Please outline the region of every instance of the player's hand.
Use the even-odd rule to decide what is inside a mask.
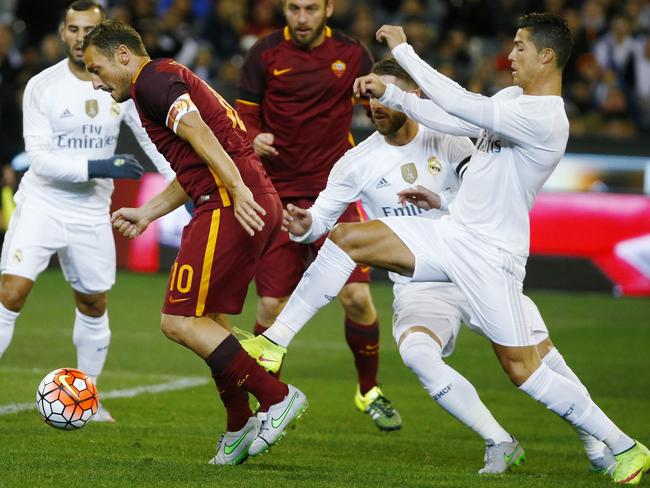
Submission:
[[[291,204],[288,204],[285,210],[283,211],[282,230],[297,236],[301,236],[308,232],[312,225],[313,220],[311,214],[308,210],[301,208]]]
[[[230,189],[229,191],[234,201],[234,208],[235,216],[244,229],[250,236],[254,236],[256,231],[258,232],[262,230],[265,224],[261,216],[266,215],[266,211],[254,200],[251,190],[243,184],[233,189]]]
[[[144,169],[134,156],[130,154],[118,154],[105,159],[88,160],[88,178],[103,178],[126,179],[138,179],[142,176]]]
[[[262,157],[269,156],[277,156],[279,151],[273,146],[274,140],[274,135],[271,133],[260,133],[253,139],[253,146],[254,150],[258,156]]]
[[[386,90],[386,85],[376,74],[372,73],[356,79],[353,85],[353,92],[356,97],[368,96],[378,99],[382,97]]]
[[[439,209],[441,205],[441,199],[439,195],[418,184],[417,186],[405,189],[397,193],[400,205],[412,204],[418,207],[426,210],[433,209]]]
[[[385,25],[381,26],[376,33],[376,38],[379,43],[385,41],[391,51],[398,45],[407,42],[407,38],[403,29],[401,26]]]
[[[146,229],[149,223],[149,221],[145,218],[144,213],[140,208],[128,208],[124,207],[117,210],[111,215],[111,222],[114,228],[126,238],[132,239],[142,234]]]

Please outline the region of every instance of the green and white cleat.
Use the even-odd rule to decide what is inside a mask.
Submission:
[[[257,418],[254,416],[249,418],[243,428],[235,432],[226,432],[222,434],[217,444],[216,456],[209,461],[209,464],[218,465],[235,465],[243,463],[249,456],[249,448],[259,433],[260,429],[260,424]]]
[[[512,466],[517,466],[525,461],[525,452],[517,440],[513,436],[513,441],[509,442],[502,442],[497,444],[490,439],[486,440],[486,449],[484,459],[485,464],[483,468],[479,470],[478,474],[500,474],[505,472]]]
[[[590,465],[589,470],[594,473],[605,475],[611,475],[614,470],[616,466],[616,460],[613,454],[609,448],[605,447],[602,457],[590,459]]]
[[[375,386],[364,395],[362,395],[357,384],[357,390],[354,399],[354,403],[357,409],[370,415],[376,426],[383,431],[392,431],[401,429],[402,423],[401,417],[398,412],[394,409],[391,403],[383,394],[379,386]]]
[[[616,462],[616,466],[612,474],[613,481],[620,484],[627,484],[634,485],[639,484],[644,473],[650,470],[650,452],[644,445],[635,440],[635,445],[626,451],[615,456]]]
[[[267,412],[258,412],[257,417],[260,422],[260,431],[250,447],[249,452],[250,456],[256,456],[266,451],[274,444],[279,441],[293,421],[301,417],[307,408],[308,404],[307,398],[302,392],[292,385],[288,385],[289,392],[281,402],[271,406]]]
[[[261,366],[271,373],[276,373],[281,367],[283,358],[287,351],[285,347],[275,344],[263,335],[255,336],[249,333],[233,327],[233,334],[238,338],[243,349]]]

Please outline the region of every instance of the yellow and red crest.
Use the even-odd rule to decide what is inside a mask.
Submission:
[[[340,78],[344,75],[347,66],[346,63],[340,60],[337,60],[331,64],[331,69],[335,76],[339,77]]]

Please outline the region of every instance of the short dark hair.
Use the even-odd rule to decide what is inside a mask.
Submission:
[[[564,18],[548,13],[531,13],[521,16],[518,20],[517,27],[521,29],[529,29],[532,40],[538,51],[547,48],[553,49],[556,57],[556,65],[561,68],[565,66],[570,56],[573,44],[571,31],[566,20]]]
[[[141,36],[130,26],[118,20],[105,20],[96,27],[85,36],[82,49],[85,51],[89,46],[93,45],[106,56],[110,58],[113,56],[118,46],[123,45],[127,46],[134,54],[141,56],[147,56],[147,52],[144,46]]]
[[[403,81],[415,88],[419,87],[413,79],[394,58],[388,58],[378,62],[373,65],[371,72],[377,75],[394,76],[394,77]]]
[[[86,11],[96,9],[100,12],[102,22],[106,17],[106,13],[104,7],[100,4],[92,0],[76,0],[67,7],[63,13],[63,18],[60,20],[65,24],[68,12],[72,10],[80,12],[81,11]]]

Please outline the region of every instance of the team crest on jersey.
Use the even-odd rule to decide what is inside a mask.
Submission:
[[[335,76],[336,76],[340,78],[344,75],[347,66],[346,63],[340,60],[337,60],[331,64],[331,69]]]
[[[405,181],[410,184],[414,183],[418,179],[418,174],[417,169],[415,163],[408,163],[401,166],[401,173],[404,180]]]
[[[428,169],[430,173],[430,174],[434,176],[439,174],[441,172],[442,166],[441,162],[434,156],[432,156],[432,157],[428,159]]]
[[[111,106],[110,111],[110,115],[114,117],[118,117],[119,116],[121,111],[120,107],[118,103],[114,101],[113,100]]]
[[[85,111],[88,116],[92,118],[94,118],[98,113],[99,109],[98,105],[98,101],[96,99],[92,99],[90,100],[86,100],[85,103]]]
[[[13,257],[13,261],[17,263],[18,263],[22,262],[24,257],[23,254],[22,250],[18,249],[17,249],[14,254]]]

